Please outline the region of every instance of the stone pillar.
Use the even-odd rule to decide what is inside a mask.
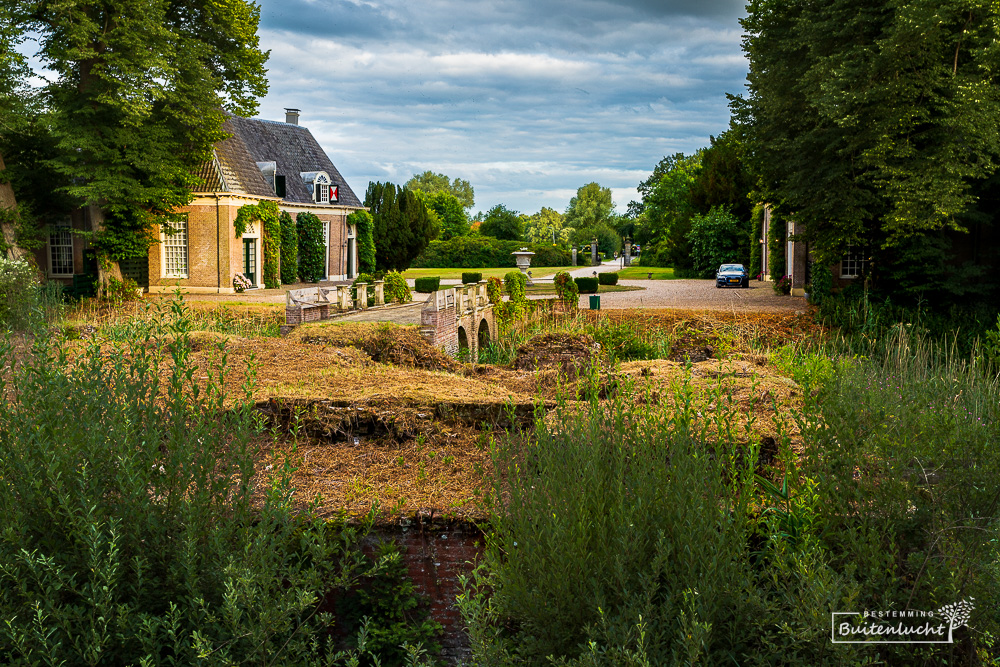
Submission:
[[[368,283],[359,283],[356,285],[357,293],[355,307],[358,309],[364,310],[368,308],[367,299],[367,291]]]
[[[591,243],[591,265],[595,266],[599,264],[598,257],[598,243],[596,238],[594,238]]]
[[[385,304],[384,291],[384,280],[378,280],[374,282],[375,296],[375,306],[381,306]]]
[[[481,307],[485,307],[489,302],[487,286],[489,281],[483,280],[477,284],[477,295],[478,293],[477,304]]]
[[[350,286],[338,286],[337,289],[338,309],[343,313],[352,309],[352,305],[351,290]]]
[[[572,251],[572,264],[573,266],[577,266],[578,259],[577,258],[578,254],[578,250],[576,246],[573,246]]]
[[[627,240],[624,244],[624,256],[623,263],[625,267],[630,266],[631,258],[631,249],[632,245],[630,241]]]

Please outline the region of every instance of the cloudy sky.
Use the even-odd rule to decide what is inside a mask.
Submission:
[[[726,93],[741,93],[747,68],[739,46],[744,0],[562,0],[262,0],[261,47],[270,50],[270,92],[261,104],[260,117],[283,120],[285,106],[302,109],[301,123],[312,130],[354,190],[362,197],[370,179],[403,183],[415,173],[430,170],[469,180],[475,188],[477,211],[501,203],[527,214],[546,206],[563,211],[578,187],[593,180],[612,189],[620,212],[636,197],[635,187],[665,154],[694,151],[728,126]]]

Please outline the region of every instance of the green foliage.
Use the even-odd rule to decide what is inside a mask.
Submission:
[[[519,303],[525,301],[525,293],[527,280],[524,274],[519,271],[510,271],[504,275],[503,279],[505,290],[511,301]]]
[[[388,303],[407,303],[412,301],[412,295],[408,285],[404,277],[399,272],[391,271],[385,274],[383,287],[385,300]]]
[[[502,240],[517,241],[522,240],[524,229],[524,222],[517,212],[506,208],[503,204],[498,204],[490,209],[486,214],[479,228],[480,234]]]
[[[597,277],[578,277],[573,279],[580,294],[594,294],[598,292],[599,288],[599,282]]]
[[[282,211],[279,219],[280,229],[280,254],[281,282],[285,284],[293,284],[298,282],[298,235],[296,222],[289,213]]]
[[[359,272],[375,272],[376,262],[374,235],[374,222],[371,214],[363,210],[359,210],[350,214],[347,218],[347,225],[355,225],[358,248]]]
[[[524,238],[531,243],[540,245],[547,244],[553,244],[565,247],[571,243],[574,229],[566,225],[564,216],[554,209],[543,207],[539,212],[528,216],[521,215],[524,222]]]
[[[359,273],[352,283],[352,298],[356,301],[358,298],[358,292],[356,288],[360,284],[365,284],[366,288],[366,303],[369,308],[375,306],[375,294],[373,285],[377,278],[375,275],[364,273]]]
[[[575,306],[578,300],[579,294],[579,288],[569,272],[561,271],[555,275],[553,280],[557,296],[561,300],[567,303],[573,304]]]
[[[121,280],[110,276],[102,297],[105,300],[117,305],[127,301],[134,301],[141,298],[141,290],[137,284],[133,279],[127,277]]]
[[[829,266],[813,263],[811,270],[811,289],[809,293],[809,297],[810,303],[818,304],[822,304],[825,299],[831,296],[833,287],[833,274]]]
[[[326,248],[324,242],[323,223],[315,214],[303,212],[296,215],[296,224],[298,239],[298,261],[299,277],[302,282],[317,282],[326,278],[325,273],[325,258]]]
[[[504,241],[491,237],[472,234],[468,236],[454,238],[448,241],[432,241],[424,252],[411,263],[414,268],[491,268],[516,267],[515,257],[512,253],[524,247],[535,253],[531,263],[536,266],[566,266],[571,264],[572,259],[569,251],[546,244],[526,244],[516,241]]]
[[[998,314],[995,329],[985,331],[983,342],[983,349],[985,357],[994,365],[994,368],[1000,369],[1000,314]]]
[[[473,284],[478,283],[482,280],[483,274],[480,272],[462,272],[462,284]]]
[[[598,281],[600,285],[617,285],[619,278],[619,274],[615,272],[603,272],[598,274]]]
[[[436,277],[424,277],[416,278],[414,288],[417,293],[429,293],[437,291],[440,286],[440,277],[434,276]]]
[[[692,201],[691,193],[700,170],[701,153],[691,156],[679,153],[662,159],[650,176],[637,187],[642,199],[642,224],[637,224],[633,239],[643,247],[642,264],[646,266],[673,267],[682,270],[690,268],[690,250],[687,239],[691,218],[697,212]]]
[[[439,239],[448,240],[455,237],[469,234],[470,226],[467,214],[461,202],[452,194],[448,192],[440,191],[434,194],[422,196],[426,206],[438,216],[440,227]]]
[[[610,188],[602,187],[595,181],[580,187],[575,195],[570,201],[562,221],[565,226],[573,228],[572,241],[578,244],[590,242],[593,237],[598,237],[600,253],[614,253],[620,248],[620,240],[614,228],[617,224],[617,217],[614,213],[615,206],[613,202]]]
[[[275,289],[280,286],[281,258],[280,254],[282,241],[281,226],[280,222],[282,213],[274,201],[262,201],[257,204],[241,206],[234,221],[234,230],[237,238],[241,237],[248,229],[259,227],[262,240],[262,252],[263,256],[262,279],[265,287],[269,289]]]
[[[443,628],[441,624],[431,619],[425,603],[419,596],[402,559],[402,549],[393,542],[381,542],[375,549],[375,559],[383,564],[378,573],[365,579],[347,595],[337,602],[347,632],[354,636],[367,619],[367,648],[379,656],[381,664],[390,667],[401,667],[409,664],[406,645],[420,645],[432,656],[439,655],[441,647],[437,640]]]
[[[22,260],[10,260],[0,255],[0,332],[9,330],[24,331],[37,328],[58,317],[61,310],[61,302],[57,282],[44,286],[39,283],[37,270],[33,266]]]
[[[487,286],[487,295],[491,304],[496,305],[500,304],[504,301],[502,297],[503,291],[503,282],[499,277],[493,276],[488,279]]]
[[[449,194],[455,198],[466,211],[474,207],[474,189],[468,181],[458,178],[452,180],[446,175],[432,172],[428,170],[420,174],[415,174],[403,187],[413,191],[419,191],[430,196],[441,192]]]
[[[751,218],[751,226],[749,236],[750,259],[748,270],[751,278],[755,278],[761,275],[762,271],[763,255],[763,233],[764,207],[761,203],[754,206]]]
[[[356,547],[360,531],[344,522],[326,523],[292,501],[291,462],[277,457],[274,471],[262,485],[254,463],[262,433],[252,398],[252,372],[240,395],[230,395],[225,349],[221,345],[208,360],[194,362],[189,334],[193,324],[182,301],[176,299],[154,318],[135,323],[116,345],[94,341],[75,351],[72,363],[58,343],[40,336],[29,354],[14,350],[10,341],[0,342],[5,394],[18,398],[0,403],[0,507],[6,519],[0,547],[0,658],[6,664],[208,664],[338,664],[327,630],[333,618],[317,609],[323,595],[345,588],[370,569]]]
[[[236,0],[183,12],[164,2],[137,9],[126,3],[116,2],[73,8],[19,1],[5,4],[3,20],[6,46],[23,41],[25,33],[36,37],[25,43],[43,86],[29,90],[23,110],[11,112],[6,101],[0,105],[0,123],[6,130],[12,114],[41,116],[44,102],[44,131],[51,139],[52,152],[46,162],[60,176],[44,184],[68,196],[79,205],[93,207],[91,247],[110,260],[146,254],[155,225],[178,217],[177,209],[191,202],[191,189],[200,185],[193,175],[198,165],[211,158],[212,145],[223,138],[224,109],[250,116],[256,109],[256,99],[267,91],[264,64],[268,56],[258,48],[259,6]]]
[[[406,188],[399,188],[391,183],[371,182],[365,196],[365,206],[369,208],[373,219],[373,235],[375,246],[375,268],[379,271],[395,270],[405,271],[414,259],[419,256],[438,232],[428,214],[427,208],[413,192]]]
[[[728,210],[713,207],[708,214],[693,216],[687,237],[691,250],[691,269],[701,277],[707,278],[713,277],[719,266],[725,263],[746,263],[746,236],[744,231],[740,229],[739,222]]]
[[[787,224],[783,215],[776,209],[772,209],[766,242],[768,246],[768,266],[769,276],[772,281],[777,282],[785,275],[787,242]]]
[[[790,295],[792,285],[790,276],[784,275],[773,282],[772,288],[776,295]]]

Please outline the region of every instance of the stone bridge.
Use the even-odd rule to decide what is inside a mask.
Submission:
[[[477,284],[439,290],[430,295],[421,312],[421,333],[434,345],[453,355],[465,349],[469,350],[470,358],[477,359],[478,351],[496,337],[497,331],[493,307],[487,296],[487,281],[482,281]]]

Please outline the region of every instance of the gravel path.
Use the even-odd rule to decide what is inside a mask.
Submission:
[[[679,279],[675,280],[621,280],[618,284],[646,288],[641,291],[615,292],[601,294],[601,309],[644,308],[669,308],[738,311],[787,312],[804,311],[806,306],[805,298],[775,295],[770,282],[751,281],[749,289],[735,288],[716,289],[713,279]],[[580,295],[580,308],[589,308],[589,295]]]

